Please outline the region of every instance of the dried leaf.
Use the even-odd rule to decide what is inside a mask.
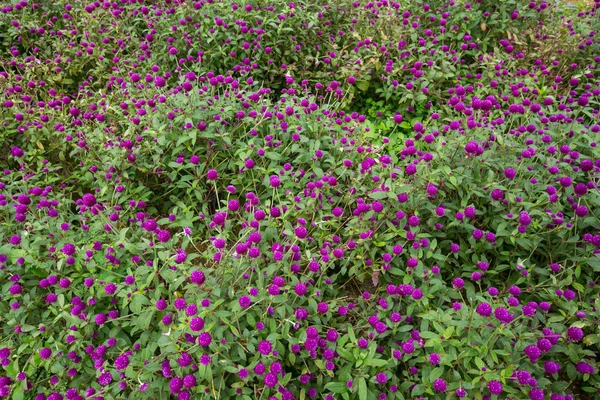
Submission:
[[[372,280],[373,286],[378,286],[379,282],[379,277],[380,271],[378,270],[374,270],[372,274]]]

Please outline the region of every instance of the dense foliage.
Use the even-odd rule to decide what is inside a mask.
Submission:
[[[599,396],[600,306],[600,41],[600,2],[560,3],[549,1],[320,1],[157,1],[35,2],[22,0],[3,5],[0,14],[0,107],[0,374],[0,397],[15,399],[232,399],[444,399],[448,398],[583,399]]]

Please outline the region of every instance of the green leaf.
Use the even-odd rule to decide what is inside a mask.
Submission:
[[[384,199],[389,197],[388,192],[383,192],[382,191],[378,192],[370,193],[369,196],[371,198],[379,200],[380,199]]]
[[[360,81],[356,81],[356,85],[359,90],[363,91],[367,91],[369,87],[370,83],[370,82],[362,80]]]
[[[347,387],[345,382],[330,382],[325,385],[325,389],[330,391],[334,393],[343,393],[347,391]]]
[[[442,367],[437,367],[432,370],[429,376],[429,381],[433,383],[435,380],[439,378],[443,375],[444,371]]]
[[[367,392],[367,385],[366,381],[364,377],[362,377],[359,379],[359,383],[358,390],[359,400],[367,400],[368,393]]]
[[[15,389],[12,393],[12,394],[11,398],[14,400],[20,400],[24,399],[24,394],[22,386],[18,385]]]
[[[379,359],[368,359],[365,363],[365,365],[377,367],[387,366],[388,362],[387,360]]]

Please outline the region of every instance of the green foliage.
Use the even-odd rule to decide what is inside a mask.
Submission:
[[[0,13],[2,120],[0,170],[0,398],[131,398],[356,399],[457,398],[546,398],[551,394],[581,398],[598,394],[600,231],[599,157],[598,14],[561,5],[508,0],[504,2],[376,2],[193,2],[13,3]]]

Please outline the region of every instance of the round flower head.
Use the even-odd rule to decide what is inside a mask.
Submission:
[[[440,363],[441,358],[440,357],[437,353],[431,353],[429,357],[429,361],[432,365],[436,365]]]
[[[567,335],[569,339],[570,340],[574,342],[578,342],[582,340],[584,334],[582,329],[578,327],[572,327],[567,330]]]
[[[441,393],[446,391],[447,387],[447,385],[446,381],[441,378],[439,378],[434,381],[432,387],[433,385],[434,390]]]
[[[545,399],[545,395],[542,389],[537,388],[533,388],[529,393],[529,399],[532,400],[543,400]]]
[[[487,303],[481,303],[477,306],[476,311],[479,315],[480,315],[484,317],[488,317],[491,315],[492,311],[492,307]]]
[[[212,337],[210,333],[206,332],[202,332],[198,337],[198,343],[199,345],[204,347],[208,347],[212,341]]]
[[[560,365],[557,363],[550,361],[546,361],[544,364],[544,369],[547,374],[557,374],[560,369]]]
[[[526,355],[530,360],[530,361],[535,363],[540,357],[541,355],[541,351],[537,346],[533,345],[528,345],[530,346],[525,347],[524,351]]]
[[[593,366],[586,362],[582,361],[581,361],[576,365],[576,369],[579,373],[584,374],[594,374],[595,370]]]
[[[216,170],[212,169],[207,172],[206,176],[208,180],[214,180],[218,179],[218,173]]]
[[[51,357],[52,353],[51,349],[49,348],[42,348],[39,353],[41,359],[47,359]]]
[[[271,353],[272,349],[272,343],[267,340],[263,340],[258,344],[257,348],[260,354],[264,355],[268,355]]]
[[[488,382],[488,389],[490,392],[490,393],[494,395],[498,395],[502,393],[503,389],[502,385],[499,381],[495,380],[491,380],[493,381]]]
[[[199,317],[194,317],[190,322],[190,327],[192,331],[201,331],[204,327],[204,321],[203,319]]]
[[[376,374],[376,379],[379,384],[384,385],[385,385],[388,379],[386,374],[383,372]]]
[[[96,197],[92,194],[88,194],[90,193],[83,195],[82,199],[82,203],[87,207],[93,207],[96,203]]]
[[[280,186],[281,184],[280,178],[276,175],[272,175],[269,179],[270,185],[271,187],[276,188]]]

